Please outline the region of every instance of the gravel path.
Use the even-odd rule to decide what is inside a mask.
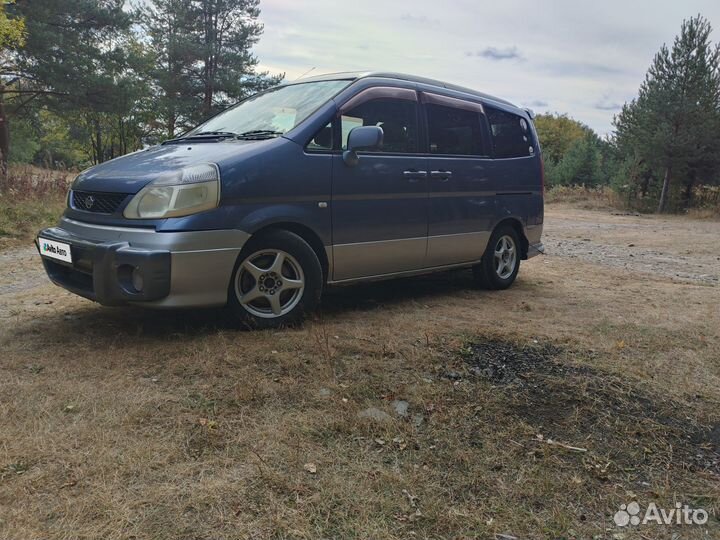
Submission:
[[[33,245],[28,247],[13,248],[0,251],[0,296],[2,296],[27,290],[37,286],[42,285],[48,282],[46,275],[36,249]]]
[[[713,285],[720,284],[720,248],[717,243],[720,236],[720,222],[696,221],[676,217],[666,218],[617,215],[603,212],[555,209],[551,207],[546,217],[543,240],[547,255],[577,259],[590,263],[626,269],[631,272],[647,273],[684,281]]]
[[[720,281],[717,269],[720,265],[717,259],[710,257],[701,258],[694,256],[675,255],[636,246],[621,246],[603,245],[592,241],[574,240],[551,235],[547,235],[544,240],[547,254],[557,256],[581,259],[585,262],[624,268],[630,271],[648,273],[685,280],[717,285]]]

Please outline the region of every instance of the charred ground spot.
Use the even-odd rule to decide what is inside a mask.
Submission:
[[[556,361],[562,350],[555,346],[548,344],[532,346],[521,346],[507,341],[490,340],[469,342],[462,352],[472,374],[485,379],[493,383],[504,385],[513,383],[522,384],[531,380],[530,374],[557,375],[562,375],[577,369],[561,364]]]
[[[460,352],[470,379],[478,383],[491,384],[510,417],[521,421],[543,437],[585,448],[588,452],[577,457],[586,460],[591,456],[610,465],[602,468],[601,475],[608,479],[613,471],[643,480],[652,469],[665,470],[669,467],[705,471],[720,475],[720,423],[702,404],[680,401],[642,387],[640,382],[623,378],[584,364],[593,362],[597,353],[567,350],[551,344],[524,345],[495,339],[479,340],[467,342]]]

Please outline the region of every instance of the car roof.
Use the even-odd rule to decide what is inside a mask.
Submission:
[[[520,108],[504,99],[471,89],[445,82],[428,78],[395,72],[369,71],[361,72],[350,71],[346,72],[341,72],[325,74],[302,78],[285,84],[298,84],[308,82],[331,80],[357,80],[365,78],[386,78],[420,83],[465,93],[484,99],[490,100],[519,109]]]

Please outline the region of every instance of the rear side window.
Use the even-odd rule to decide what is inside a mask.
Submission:
[[[480,116],[479,112],[441,105],[428,103],[426,107],[428,118],[430,153],[437,154],[466,155],[483,155]]]
[[[494,157],[499,158],[525,157],[533,154],[532,143],[529,126],[527,120],[517,115],[503,111],[486,107],[487,118],[490,126],[493,143]]]
[[[382,128],[384,133],[382,147],[378,150],[382,152],[405,153],[416,153],[418,149],[417,103],[409,100],[388,98],[381,98],[365,102],[343,113],[341,117],[342,149],[346,149],[348,136],[353,128],[363,126],[378,126]]]

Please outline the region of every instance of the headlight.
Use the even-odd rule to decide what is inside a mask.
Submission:
[[[192,214],[217,207],[220,199],[220,177],[217,165],[213,164],[203,164],[190,167],[162,176],[145,187],[133,197],[124,212],[124,216],[129,219],[157,219],[182,216]]]

